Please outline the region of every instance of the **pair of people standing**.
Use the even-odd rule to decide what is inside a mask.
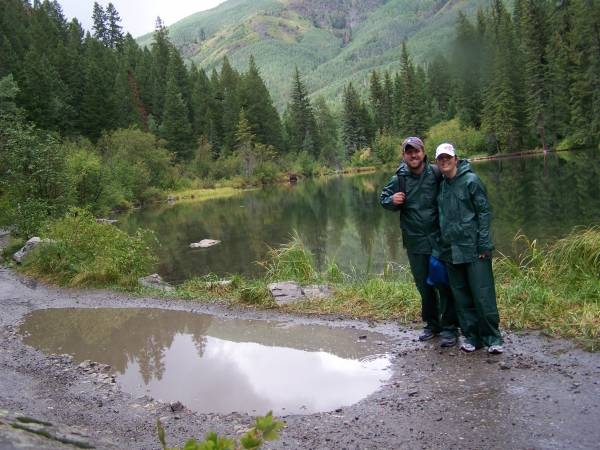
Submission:
[[[486,345],[490,354],[503,353],[491,260],[493,247],[490,236],[490,211],[485,188],[478,176],[471,171],[468,161],[459,159],[452,144],[441,144],[436,151],[437,167],[429,165],[423,143],[418,137],[408,137],[402,144],[403,162],[383,190],[380,197],[380,204],[387,209],[400,211],[400,224],[412,274],[421,297],[422,317],[426,325],[419,339],[423,341],[441,334],[443,347],[453,346],[457,341],[457,325],[465,336],[460,348],[468,353]],[[435,289],[427,283],[430,255],[444,261],[448,272],[449,286],[437,284]]]

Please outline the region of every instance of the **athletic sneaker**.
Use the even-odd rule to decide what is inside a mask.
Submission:
[[[449,336],[451,337],[444,337],[441,342],[440,345],[441,347],[446,348],[452,347],[456,345],[457,343],[457,338],[453,336]]]
[[[504,351],[502,346],[500,345],[493,345],[488,348],[488,353],[493,354],[502,354]]]
[[[476,349],[477,348],[473,345],[467,342],[463,342],[460,347],[460,349],[468,353],[474,352]]]
[[[427,329],[424,329],[421,335],[419,335],[418,340],[421,341],[427,341],[434,338],[436,335],[436,333],[435,333],[429,329],[425,328]]]

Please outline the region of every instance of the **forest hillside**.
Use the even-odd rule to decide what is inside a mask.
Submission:
[[[405,40],[409,52],[417,63],[422,63],[448,51],[454,34],[458,12],[474,18],[478,9],[489,6],[489,0],[333,0],[228,0],[215,8],[191,15],[169,27],[169,37],[186,59],[209,71],[220,66],[225,55],[235,70],[242,71],[247,67],[250,55],[254,56],[256,63],[277,107],[281,111],[286,104],[295,67],[301,72],[310,96],[317,94],[336,104],[341,98],[344,86],[351,81],[357,86],[367,87],[370,72],[387,70],[394,72],[400,68],[400,46]],[[153,37],[149,34],[138,39],[140,45],[150,45]]]

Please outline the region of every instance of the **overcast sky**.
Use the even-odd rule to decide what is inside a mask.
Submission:
[[[171,25],[179,20],[196,12],[212,8],[226,0],[105,0],[97,0],[105,9],[108,4],[112,2],[119,14],[124,33],[129,32],[135,37],[154,31],[157,15],[161,18],[165,25]],[[91,31],[91,20],[94,0],[58,0],[68,21],[75,16],[85,29]]]

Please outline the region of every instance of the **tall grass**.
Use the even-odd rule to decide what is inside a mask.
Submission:
[[[524,236],[515,236],[514,247],[520,250],[515,258],[503,256],[495,258],[494,267],[499,308],[503,327],[510,329],[538,329],[555,336],[574,338],[591,350],[600,349],[600,227],[575,228],[568,236],[542,248],[534,241],[530,241]],[[331,261],[323,273],[318,273],[312,263],[312,256],[296,234],[291,243],[271,252],[271,260],[265,265],[268,269],[267,280],[291,279],[301,282],[327,280],[334,285],[334,294],[331,298],[307,301],[285,306],[288,310],[309,313],[331,313],[378,319],[395,319],[405,322],[420,320],[420,300],[408,268],[403,266],[388,265],[382,273],[366,277],[342,272],[335,262]]]
[[[62,285],[77,286],[101,286],[112,285],[130,289],[136,287],[138,277],[149,274],[157,260],[153,250],[156,240],[150,231],[140,231],[131,236],[112,225],[97,222],[90,212],[80,209],[73,209],[62,218],[50,224],[42,235],[48,242],[40,246],[25,260],[24,268],[30,273]]]
[[[600,226],[586,228],[576,228],[567,236],[541,249],[535,241],[528,241],[524,236],[517,236],[514,241],[524,246],[518,257],[514,259],[503,257],[496,259],[494,265],[500,311],[504,324],[510,328],[541,329],[553,335],[575,338],[591,349],[598,350],[600,343]]]
[[[310,251],[304,244],[298,233],[294,231],[290,242],[279,247],[270,249],[266,261],[259,263],[265,268],[266,272],[265,276],[267,280],[273,281],[294,280],[301,283],[317,282],[322,278],[315,267],[313,255]]]

